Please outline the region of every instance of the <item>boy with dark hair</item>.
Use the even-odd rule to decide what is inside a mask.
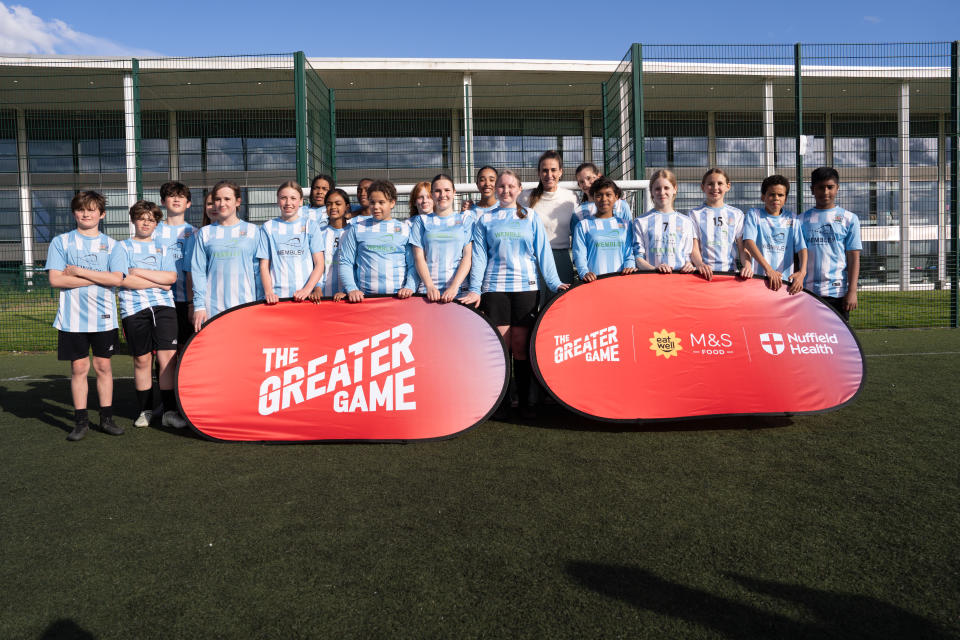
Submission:
[[[156,351],[159,368],[159,385],[164,409],[162,424],[180,429],[187,423],[176,413],[176,403],[173,392],[173,378],[177,345],[177,319],[171,287],[178,281],[174,257],[153,233],[164,216],[156,204],[146,201],[139,201],[130,208],[129,215],[134,227],[134,236],[117,244],[114,252],[120,257],[124,280],[118,294],[124,331],[134,362],[134,377],[139,413],[134,423],[138,428],[150,425],[152,414],[152,376],[153,352]]]
[[[849,320],[849,312],[857,308],[857,285],[862,247],[858,215],[835,205],[839,186],[839,174],[833,167],[820,167],[811,173],[811,188],[815,201],[815,207],[804,212],[800,219],[803,236],[809,251],[809,266],[804,282],[806,288],[819,296],[839,313],[845,320]]]
[[[352,215],[349,220],[351,223],[362,216],[370,216],[368,201],[368,191],[370,186],[375,180],[365,177],[358,181],[356,194],[358,204],[350,206]]]
[[[322,226],[326,224],[327,220],[325,201],[326,194],[336,188],[336,183],[333,177],[329,175],[320,173],[316,175],[311,182],[308,205],[304,207],[306,219],[316,222]]]
[[[89,430],[87,406],[89,361],[88,356],[92,348],[100,411],[100,430],[112,435],[122,435],[125,431],[114,423],[112,412],[113,378],[110,358],[114,353],[117,342],[116,302],[113,288],[121,284],[123,277],[119,259],[112,254],[116,242],[98,230],[100,222],[105,216],[105,198],[95,191],[83,191],[73,197],[71,207],[77,228],[54,238],[49,247],[46,265],[51,286],[60,289],[58,309],[54,325],[58,330],[58,360],[71,361],[71,392],[75,413],[75,426],[66,439],[73,441],[81,440]]]
[[[191,196],[189,188],[180,182],[170,181],[160,186],[160,204],[167,210],[166,221],[159,222],[154,233],[155,240],[173,257],[177,279],[172,288],[172,293],[176,311],[178,332],[176,338],[177,348],[181,350],[193,333],[192,321],[190,320],[192,295],[186,275],[189,265],[188,251],[196,231],[195,227],[185,221],[185,214],[191,205]]]
[[[754,260],[754,270],[757,275],[765,275],[769,289],[776,291],[782,287],[784,278],[789,277],[791,281],[788,291],[791,295],[801,292],[807,266],[807,250],[797,216],[784,208],[789,191],[790,183],[786,177],[778,174],[769,176],[761,183],[761,191],[764,207],[750,209],[745,218],[743,233],[744,246]],[[796,253],[798,263],[794,271],[794,257]]]

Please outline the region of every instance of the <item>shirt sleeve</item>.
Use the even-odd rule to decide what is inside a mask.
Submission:
[[[626,222],[625,227],[623,245],[622,249],[623,253],[623,267],[635,267],[634,244],[634,239],[633,226],[632,222]]]
[[[737,222],[734,229],[734,240],[741,240],[744,235],[745,219],[745,215],[741,212],[740,216],[736,216]]]
[[[176,260],[173,253],[169,247],[162,247],[161,271],[176,272]]]
[[[629,223],[632,222],[633,214],[629,204],[626,200],[617,200],[614,210],[614,215]]]
[[[260,259],[270,259],[269,242],[269,236],[266,230],[266,224],[263,227],[259,228],[257,238],[257,244],[255,254],[255,258]]]
[[[416,271],[414,255],[412,250],[414,245],[408,241],[405,246],[405,266],[406,264],[404,283],[402,288],[410,289],[416,292],[419,289],[420,279]]]
[[[632,247],[634,258],[635,260],[646,259],[645,236],[641,220],[639,218],[632,221],[633,241]]]
[[[845,251],[862,251],[862,244],[861,239],[860,224],[858,216],[852,212],[848,212],[851,216],[851,223],[845,241]]]
[[[125,275],[129,275],[129,260],[126,248],[121,242],[117,242],[111,251],[108,261],[108,271],[113,272],[119,272]],[[175,263],[173,268],[165,270],[175,271]]]
[[[342,234],[339,250],[338,272],[340,284],[343,291],[348,292],[358,289],[355,280],[354,270],[356,255],[356,246],[355,227],[351,227]]]
[[[744,241],[749,240],[756,242],[757,238],[758,230],[757,216],[752,209],[746,215],[744,221],[742,234],[742,238]]]
[[[205,245],[202,238],[202,234],[198,231],[194,236],[191,252],[190,269],[192,275],[194,310],[205,310],[205,292],[207,281],[207,275],[206,271],[207,263],[207,259]]]
[[[553,252],[546,238],[546,232],[540,219],[536,212],[532,211],[530,215],[532,216],[531,222],[533,229],[533,244],[536,258],[542,275],[548,287],[551,291],[556,292],[561,284],[553,257]]]
[[[794,251],[798,251],[802,249],[807,249],[806,239],[802,231],[802,226],[799,219],[794,220]]]
[[[683,237],[682,258],[686,261],[690,261],[695,239],[698,235],[699,225],[694,224],[690,217],[681,215],[680,220],[683,231]]]
[[[307,232],[309,239],[309,249],[311,254],[322,253],[325,245],[322,226],[317,222],[312,220],[307,223]]]
[[[67,264],[67,256],[64,248],[62,236],[56,236],[49,246],[45,268],[47,270],[62,270],[66,268]]]
[[[469,288],[470,292],[480,294],[483,280],[487,264],[487,252],[484,226],[479,219],[473,224],[472,239],[472,256]]]
[[[409,240],[409,244],[416,247],[423,248],[422,238],[423,228],[422,215],[420,216],[416,216],[411,225]]]
[[[583,229],[583,225],[577,225],[574,230],[573,234],[572,247],[574,265],[580,278],[583,279],[589,271],[587,256],[587,248],[585,240],[585,234]]]

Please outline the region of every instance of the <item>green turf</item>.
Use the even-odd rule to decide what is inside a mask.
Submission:
[[[131,380],[117,380],[117,409],[129,433],[119,438],[93,432],[79,444],[64,441],[71,413],[64,365],[49,355],[1,356],[0,477],[6,490],[1,526],[0,637],[168,638],[173,637],[353,637],[946,638],[960,635],[958,431],[960,331],[932,330],[861,333],[868,360],[867,388],[851,407],[830,414],[777,419],[726,419],[627,428],[591,423],[554,409],[530,424],[487,423],[450,441],[401,445],[248,445],[213,443],[170,430],[132,428]],[[116,376],[130,377],[129,358],[115,358]],[[211,393],[229,393],[229,380],[211,380]]]

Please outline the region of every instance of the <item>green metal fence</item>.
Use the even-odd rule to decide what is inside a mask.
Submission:
[[[810,206],[809,173],[818,165],[836,165],[842,177],[840,204],[860,215],[864,240],[859,309],[853,314],[854,327],[957,326],[958,61],[955,42],[870,45],[633,45],[615,68],[559,64],[549,73],[531,65],[467,69],[318,71],[303,54],[142,59],[0,58],[0,349],[50,349],[55,342],[52,320],[57,300],[42,269],[51,238],[74,227],[68,201],[78,189],[98,189],[108,197],[105,231],[118,239],[128,235],[127,208],[139,196],[158,201],[161,183],[175,178],[191,186],[193,205],[186,218],[198,224],[204,193],[217,179],[235,179],[243,188],[242,216],[258,223],[274,216],[276,184],[328,172],[347,186],[366,176],[410,184],[444,171],[467,183],[481,165],[510,168],[533,181],[537,156],[548,148],[562,150],[569,180],[577,163],[592,160],[617,180],[642,179],[661,166],[673,169],[680,177],[679,209],[700,203],[699,179],[707,166],[723,166],[734,179],[728,202],[743,209],[759,205],[759,182],[767,175],[780,172],[793,182],[788,207],[800,210]]]
[[[107,209],[102,231],[118,239],[129,236],[128,207],[140,197],[159,202],[159,186],[169,180],[178,180],[191,187],[192,203],[186,220],[199,225],[204,196],[215,181],[230,178],[242,187],[241,217],[260,222],[276,216],[275,189],[283,181],[334,172],[333,94],[300,53],[209,58],[109,59],[28,58],[0,64],[0,226],[0,349],[36,350],[53,348],[57,336],[51,326],[56,307],[56,292],[49,288],[43,266],[50,240],[74,227],[69,201],[78,190],[93,189],[106,195]]]
[[[957,43],[917,43],[913,44],[765,45],[634,45],[605,84],[605,164],[612,177],[648,176],[657,168],[670,168],[679,176],[678,211],[701,203],[700,179],[706,167],[722,167],[731,175],[732,187],[725,201],[744,210],[760,206],[761,179],[776,172],[787,177],[792,185],[787,208],[800,212],[813,205],[809,182],[810,172],[818,166],[835,166],[842,176],[838,204],[859,215],[863,238],[858,309],[851,320],[857,328],[957,326],[957,162],[951,155],[957,144]]]

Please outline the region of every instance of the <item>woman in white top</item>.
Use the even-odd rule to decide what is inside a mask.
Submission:
[[[538,163],[539,184],[533,189],[523,191],[518,200],[521,205],[536,210],[540,217],[546,232],[546,236],[552,250],[558,276],[562,282],[573,282],[574,272],[571,256],[570,221],[579,203],[573,191],[558,186],[563,174],[562,155],[553,149],[541,154]],[[550,293],[544,289],[541,291],[551,298]]]

